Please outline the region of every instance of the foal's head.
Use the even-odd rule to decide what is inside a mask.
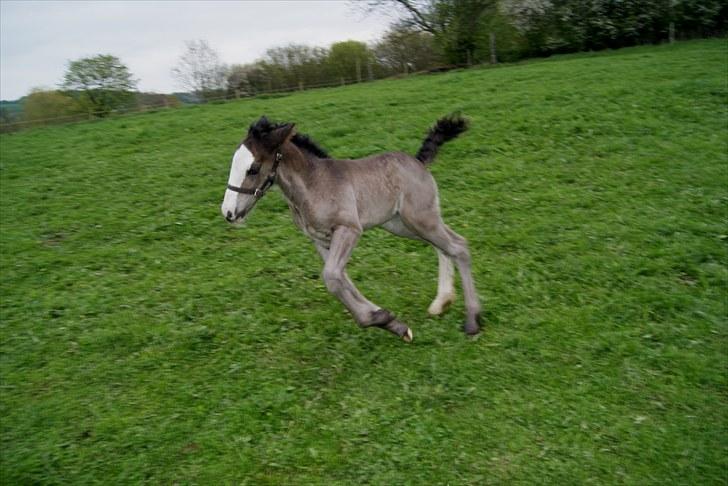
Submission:
[[[222,214],[229,223],[241,224],[260,198],[271,185],[281,156],[280,152],[282,145],[293,136],[294,124],[273,124],[263,117],[251,125],[246,136],[241,143],[233,156],[228,185],[221,208]]]

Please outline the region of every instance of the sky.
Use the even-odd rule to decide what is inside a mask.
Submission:
[[[243,1],[60,1],[0,0],[0,99],[13,100],[25,95],[34,87],[55,89],[62,80],[69,61],[101,54],[111,54],[119,57],[138,81],[139,91],[166,93],[183,90],[169,73],[183,52],[186,40],[204,39],[218,52],[222,61],[228,64],[252,62],[262,56],[267,48],[293,43],[323,46],[350,39],[368,42],[378,39],[393,19],[385,13],[366,13],[351,2],[341,0]]]

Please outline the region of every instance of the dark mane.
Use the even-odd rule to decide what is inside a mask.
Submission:
[[[292,143],[301,149],[306,151],[319,158],[329,158],[329,154],[308,136],[308,135],[300,133],[296,133],[291,140]],[[272,123],[264,116],[250,126],[249,133],[256,137],[259,137],[285,125],[284,123]]]
[[[298,147],[309,152],[317,157],[322,158],[329,158],[329,154],[315,142],[307,135],[299,133],[297,133],[292,137],[291,141]]]

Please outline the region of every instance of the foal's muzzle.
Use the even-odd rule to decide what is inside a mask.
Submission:
[[[234,215],[233,212],[229,211],[224,215],[225,219],[230,223],[241,222],[243,221],[248,212],[247,210],[242,210],[244,211],[236,212]]]

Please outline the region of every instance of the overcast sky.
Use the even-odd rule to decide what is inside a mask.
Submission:
[[[120,58],[139,81],[138,90],[170,93],[181,90],[170,75],[170,71],[183,51],[185,40],[204,39],[219,53],[222,61],[229,64],[250,62],[261,56],[267,48],[292,43],[327,46],[333,42],[351,39],[368,42],[378,38],[393,18],[380,14],[364,14],[349,2],[341,0],[242,1],[51,1],[0,0],[0,99],[11,100],[26,95],[33,86],[55,88],[61,81],[69,61],[98,54],[111,54]]]

